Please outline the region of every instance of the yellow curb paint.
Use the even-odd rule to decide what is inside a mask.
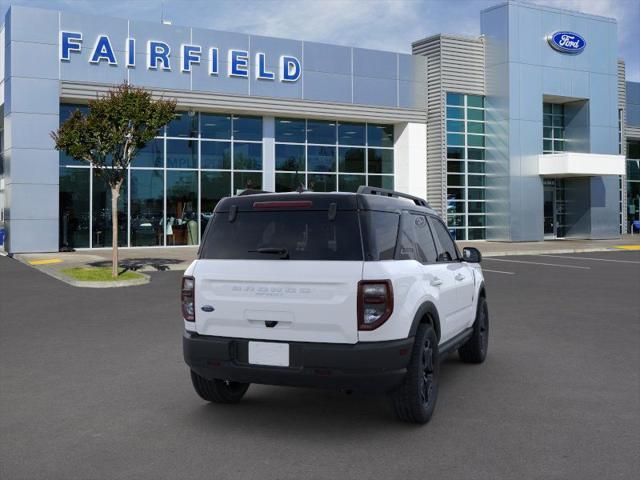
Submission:
[[[621,246],[615,246],[614,248],[625,250],[629,250],[633,251],[640,250],[640,245],[625,245]]]
[[[37,260],[29,261],[29,264],[34,265],[45,265],[52,264],[63,263],[63,261],[59,259],[44,259],[40,260]]]

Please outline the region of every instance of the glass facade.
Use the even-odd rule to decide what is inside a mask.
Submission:
[[[560,104],[546,103],[543,103],[543,154],[565,152],[565,124],[564,105]]]
[[[394,126],[389,125],[288,118],[275,118],[275,186],[277,192],[294,191],[301,185],[312,191],[340,191],[355,192],[360,185],[369,185],[392,189],[394,185]]]
[[[486,238],[485,178],[485,120],[484,97],[458,93],[448,92],[446,96],[447,173],[447,224],[454,238],[461,240],[478,240]]]
[[[257,116],[243,116],[190,112],[178,112],[174,120],[138,153],[129,169],[119,200],[118,211],[119,224],[118,243],[122,246],[153,246],[196,245],[217,203],[221,198],[242,192],[246,188],[261,188],[263,180],[262,137],[262,118]],[[73,248],[108,247],[112,246],[111,223],[112,219],[110,190],[95,168],[60,153],[60,245]],[[60,108],[60,121],[64,122],[76,108],[86,112],[87,106],[62,104]]]
[[[627,232],[632,233],[633,222],[640,222],[640,140],[628,140],[627,145],[626,175],[627,185],[627,218],[628,228]]]

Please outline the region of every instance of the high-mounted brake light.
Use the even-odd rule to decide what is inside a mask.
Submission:
[[[269,201],[253,202],[253,208],[256,209],[284,208],[311,208],[313,205],[312,201],[306,200],[296,200],[292,201]]]
[[[374,330],[384,323],[391,315],[393,311],[393,290],[391,280],[363,280],[358,283],[358,301],[357,305],[358,321],[358,330]]]
[[[195,322],[195,279],[189,276],[185,276],[182,278],[181,299],[181,304],[182,314],[185,321]]]

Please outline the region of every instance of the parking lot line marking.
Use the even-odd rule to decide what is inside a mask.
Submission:
[[[482,271],[485,272],[497,273],[511,275],[515,275],[515,272],[510,272],[494,270],[491,270],[483,268]]]
[[[63,261],[59,259],[44,259],[40,260],[37,260],[29,261],[29,264],[34,265],[42,265],[53,264],[62,263]]]
[[[562,256],[564,255],[548,255],[540,255],[541,257],[562,258],[582,260],[600,261],[620,263],[625,263],[640,264],[640,261],[624,260],[612,259],[608,259],[588,257]]]
[[[633,251],[640,250],[640,245],[625,245],[621,246],[615,246],[613,247],[617,249]]]
[[[555,264],[538,262],[525,261],[517,260],[499,259],[492,257],[486,257],[482,260],[487,260],[507,262],[538,265],[569,268],[578,269],[591,269],[591,267],[580,266],[570,265]]]

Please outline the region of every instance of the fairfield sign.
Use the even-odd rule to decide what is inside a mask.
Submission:
[[[206,63],[209,75],[217,77],[220,73],[220,53],[218,48],[213,47],[204,52],[200,45],[188,44],[181,44],[177,56],[166,42],[154,40],[148,40],[146,47],[146,68],[150,70],[170,71],[174,68],[179,68],[181,72],[191,72],[192,67]],[[288,55],[280,55],[278,72],[268,68],[266,53],[256,53],[251,59],[248,51],[239,49],[230,49],[226,52],[227,66],[226,74],[230,77],[248,78],[252,68],[256,79],[274,81],[277,77],[280,82],[297,82],[302,74],[300,61],[296,57]],[[110,39],[108,35],[99,35],[90,49],[89,64],[96,64],[104,63],[115,66],[121,62],[128,68],[135,68],[137,61],[136,42],[135,38],[126,38],[124,58],[118,59]],[[73,56],[79,54],[85,48],[83,34],[79,32],[60,31],[59,38],[59,60],[63,62],[70,62]]]

